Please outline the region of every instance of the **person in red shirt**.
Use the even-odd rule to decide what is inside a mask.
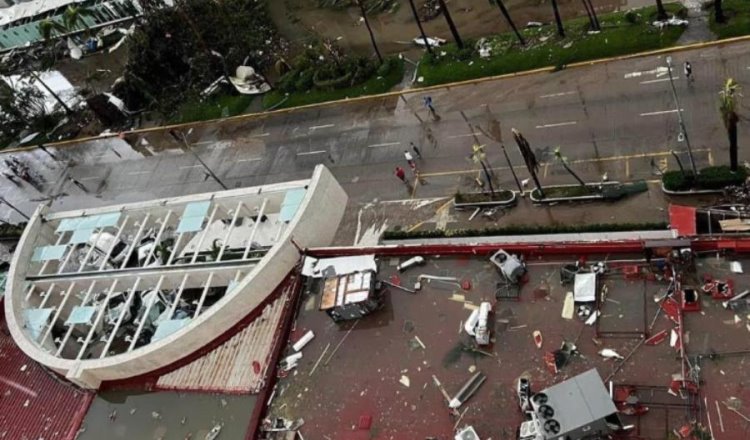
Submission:
[[[406,183],[406,181],[405,172],[403,168],[397,166],[395,170],[395,174],[402,182]]]

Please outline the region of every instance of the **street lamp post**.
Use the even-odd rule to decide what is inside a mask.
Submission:
[[[30,220],[30,217],[16,207],[12,204],[7,201],[4,197],[0,197],[0,203],[4,204],[10,208],[15,211],[28,221]]]
[[[678,121],[680,129],[680,134],[684,139],[686,143],[689,158],[692,171],[694,176],[697,176],[697,170],[689,140],[688,134],[686,129],[682,115],[682,111],[676,90],[672,73],[672,57],[667,55],[666,60],[668,68],[668,74],[672,92],[675,103],[677,109]]]
[[[197,154],[191,147],[184,132],[180,130],[180,134],[184,143],[186,148],[202,166],[211,177],[225,190],[229,189],[219,178],[207,165]]]

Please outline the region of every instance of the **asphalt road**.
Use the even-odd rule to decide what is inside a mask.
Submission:
[[[487,127],[488,118],[499,120],[510,158],[522,179],[528,177],[509,129],[516,128],[524,134],[545,164],[542,170],[543,183],[574,182],[553,159],[552,152],[557,146],[584,178],[597,180],[605,172],[610,180],[655,179],[651,163],[676,168],[670,149],[685,151],[685,142],[678,142],[677,113],[662,55],[448,88],[430,92],[440,120],[432,120],[422,105],[423,93],[329,106],[231,122],[209,124],[184,133],[194,151],[228,188],[307,178],[316,164],[327,163],[344,186],[352,202],[362,204],[373,201],[443,196],[470,188],[478,167],[467,158],[475,140],[486,144],[488,163],[497,170],[499,185],[512,189],[513,182],[498,144],[484,137],[475,127]],[[65,210],[201,192],[221,189],[191,152],[167,132],[156,132],[86,142],[51,150],[55,158],[40,150],[13,154],[40,176],[35,187],[24,182],[18,186],[0,177],[3,197],[27,213],[42,201],[52,202],[52,210]],[[675,84],[698,167],[728,162],[727,140],[718,112],[718,92],[728,76],[745,85],[750,83],[750,56],[747,42],[677,53],[673,55]],[[408,192],[392,173],[396,165],[407,168],[403,153],[412,140],[421,148],[424,158],[418,164],[425,183]],[[688,83],[681,68],[684,59],[692,63],[695,80]],[[21,220],[8,206],[1,206],[0,219]],[[747,127],[740,123],[740,142],[748,137]],[[740,149],[740,160],[750,159],[750,152]],[[83,189],[73,184],[71,177],[82,183]]]

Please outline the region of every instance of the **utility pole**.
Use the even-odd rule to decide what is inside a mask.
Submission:
[[[7,201],[4,197],[0,197],[0,203],[4,204],[22,216],[26,221],[30,221],[30,217],[16,207],[12,204]]]
[[[203,167],[210,176],[221,186],[224,191],[229,189],[219,178],[207,165],[197,154],[191,147],[184,132],[180,131],[181,138],[184,143],[185,147]],[[170,133],[174,133],[174,131],[170,129]]]
[[[680,127],[680,132],[679,136],[684,137],[686,144],[691,167],[694,176],[698,175],[687,131],[683,120],[682,113],[672,74],[672,60],[671,56],[667,56],[666,61],[668,68],[668,72],[671,88],[677,111],[679,127]]]

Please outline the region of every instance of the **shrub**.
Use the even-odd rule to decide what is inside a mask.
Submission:
[[[416,231],[396,230],[387,230],[383,235],[383,240],[396,240],[430,238],[465,237],[490,236],[551,234],[570,233],[615,232],[628,231],[661,230],[667,229],[667,224],[663,222],[657,223],[631,223],[576,225],[571,224],[559,225],[513,225],[502,227],[491,227],[480,229],[431,230]]]
[[[397,65],[399,60],[394,57],[387,57],[384,61],[377,69],[377,75],[383,77],[387,76]]]
[[[635,11],[631,10],[627,10],[629,11],[625,12],[624,17],[627,22],[631,24],[636,24],[638,20],[638,15]]]
[[[294,81],[294,86],[295,90],[304,91],[311,89],[314,85],[314,74],[312,70],[301,71],[297,77],[295,83]]]
[[[744,183],[747,178],[747,170],[741,167],[737,172],[733,173],[728,166],[718,166],[714,167],[708,167],[701,170],[696,178],[689,170],[684,173],[680,171],[669,171],[665,173],[662,178],[662,182],[665,189],[672,191],[703,190],[717,190],[729,186],[740,185]]]

